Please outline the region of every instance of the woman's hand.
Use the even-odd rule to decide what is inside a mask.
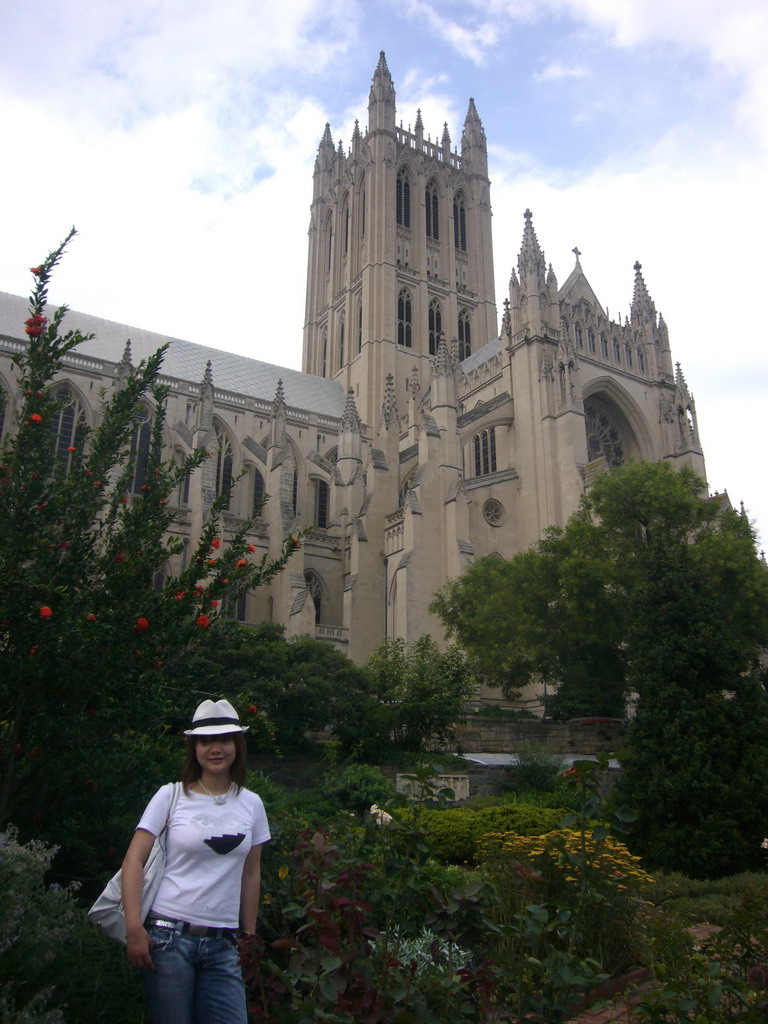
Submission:
[[[151,945],[149,936],[145,928],[142,926],[135,929],[127,930],[126,934],[127,944],[127,957],[133,967],[146,970],[154,970],[154,965],[150,955]]]

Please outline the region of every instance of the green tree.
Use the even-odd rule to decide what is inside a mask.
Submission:
[[[328,643],[305,635],[286,641],[282,624],[270,621],[251,627],[220,619],[211,630],[212,643],[204,649],[193,649],[174,669],[180,686],[184,678],[192,678],[201,690],[221,693],[251,709],[251,733],[259,736],[261,743],[285,755],[308,748],[307,733],[328,729],[332,737],[340,742],[344,753],[351,754],[369,737],[377,719],[378,703],[370,693],[370,686],[366,672]]]
[[[636,714],[630,726],[624,759],[623,796],[640,814],[633,842],[657,866],[711,876],[758,865],[768,806],[768,749],[764,743],[768,712],[758,661],[768,638],[768,571],[756,554],[754,533],[747,518],[702,495],[703,484],[691,470],[676,471],[666,463],[644,463],[624,467],[596,480],[578,512],[562,530],[552,530],[535,550],[494,567],[487,577],[482,563],[439,593],[434,608],[492,678],[494,663],[503,667],[500,681],[561,680],[570,711],[586,696],[593,715],[594,690],[605,684],[611,694],[625,689],[637,695]],[[488,599],[487,613],[466,590],[479,575]]]
[[[256,559],[247,539],[248,526],[226,539],[218,535],[223,498],[215,503],[188,566],[175,577],[168,570],[182,543],[173,534],[175,512],[170,498],[182,477],[200,466],[212,453],[197,449],[180,467],[162,458],[166,389],[159,378],[164,350],[160,350],[104,398],[98,425],[81,431],[76,443],[63,452],[55,428],[62,404],[53,385],[66,357],[84,338],[77,332],[62,330],[67,307],[60,307],[49,321],[46,311],[47,283],[73,233],[33,272],[34,284],[26,327],[28,346],[15,357],[19,401],[17,423],[0,450],[0,611],[0,823],[12,819],[23,834],[62,845],[69,865],[77,863],[78,873],[93,871],[116,849],[121,848],[141,800],[154,786],[164,761],[163,731],[183,712],[188,716],[189,690],[172,686],[174,660],[193,647],[203,648],[224,596],[256,587],[276,574],[298,541],[288,537],[279,560]],[[137,452],[131,441],[146,404],[155,410],[142,486],[134,493]]]
[[[394,745],[404,750],[419,751],[435,742],[443,747],[453,737],[455,724],[462,718],[467,699],[475,692],[476,684],[463,651],[453,645],[443,652],[431,637],[425,634],[409,645],[402,639],[386,639],[372,654],[366,666],[371,680],[372,691],[382,704],[386,721],[386,730]]]
[[[523,687],[533,684],[541,685],[549,717],[567,718],[585,715],[623,715],[624,706],[625,653],[622,648],[623,610],[615,601],[614,568],[590,524],[577,516],[566,531],[552,529],[537,547],[507,560],[494,556],[473,562],[462,576],[447,583],[436,595],[431,608],[470,656],[474,670],[489,684],[500,687],[508,699],[515,700]]]

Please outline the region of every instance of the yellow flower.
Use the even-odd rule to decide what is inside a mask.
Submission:
[[[289,870],[287,866],[283,865],[278,870],[278,875],[279,879],[283,880],[289,875]]]

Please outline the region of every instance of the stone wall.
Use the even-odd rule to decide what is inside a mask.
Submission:
[[[626,730],[626,722],[612,719],[606,720],[596,719],[567,722],[550,722],[539,720],[525,720],[486,718],[473,714],[458,728],[456,738],[456,749],[463,752],[512,753],[534,746],[554,754],[582,754],[615,753],[622,745]]]

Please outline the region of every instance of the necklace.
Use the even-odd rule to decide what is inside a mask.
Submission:
[[[228,796],[232,787],[230,785],[225,793],[221,794],[214,794],[204,785],[200,779],[198,779],[198,784],[205,794],[209,795],[213,799],[215,804],[219,806],[225,804]]]

